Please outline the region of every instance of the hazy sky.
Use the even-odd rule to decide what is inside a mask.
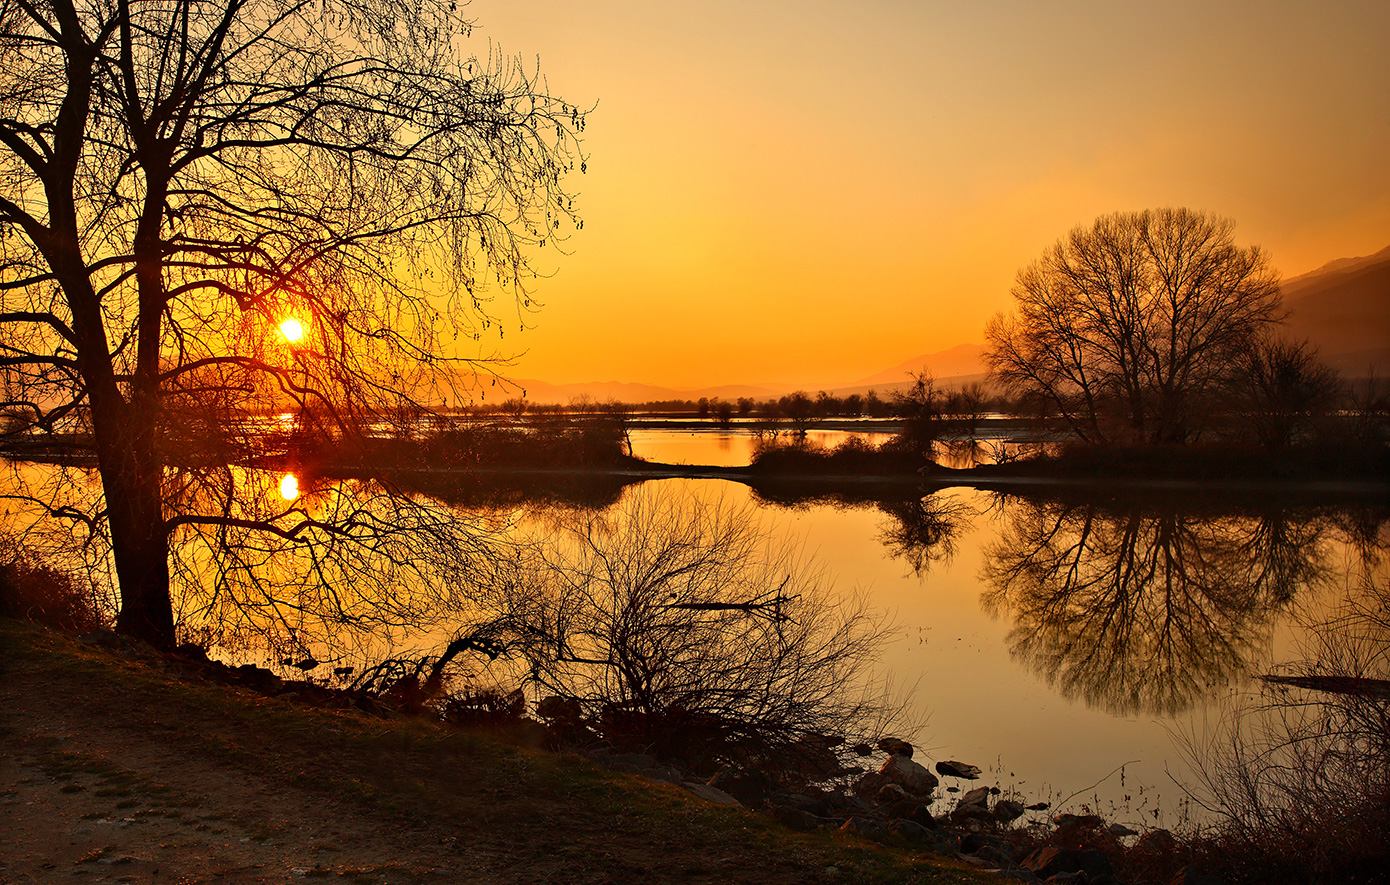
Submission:
[[[510,374],[556,382],[623,380],[689,387],[726,383],[784,381],[811,387],[852,382],[919,354],[981,339],[984,321],[1005,306],[1015,272],[1075,225],[1113,211],[1184,205],[1234,218],[1238,242],[1266,246],[1281,272],[1295,276],[1334,258],[1372,253],[1390,244],[1390,5],[1383,0],[1323,2],[869,2],[473,0],[474,44],[538,62],[552,92],[581,107],[596,104],[585,136],[589,173],[572,179],[586,227],[568,241],[569,256],[545,253],[539,264],[555,273],[535,286],[543,307],[522,336],[506,335],[505,347],[528,349]]]

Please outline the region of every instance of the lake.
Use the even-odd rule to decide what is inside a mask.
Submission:
[[[898,626],[875,669],[892,684],[919,730],[905,735],[932,761],[953,758],[985,769],[981,782],[1031,802],[1052,802],[1051,813],[1088,807],[1121,824],[1172,826],[1208,818],[1186,793],[1201,792],[1188,750],[1218,735],[1236,707],[1260,691],[1259,677],[1301,660],[1327,635],[1326,622],[1340,618],[1338,629],[1371,630],[1384,648],[1386,623],[1364,613],[1386,610],[1390,507],[1363,501],[1238,500],[1192,492],[1127,496],[1113,491],[1020,497],[966,489],[870,496],[763,490],[724,480],[663,479],[624,487],[621,480],[557,497],[530,488],[488,496],[489,530],[506,535],[509,525],[545,525],[551,509],[604,508],[641,494],[747,506],[764,525],[770,545],[795,545],[826,569],[840,592],[861,591]],[[634,455],[668,463],[745,465],[757,440],[738,430],[645,429],[632,433]],[[438,651],[450,628],[437,622],[425,632],[397,636],[396,650]],[[223,658],[275,663],[285,651],[244,646],[222,648]],[[278,477],[248,474],[242,483],[282,509]],[[27,464],[15,478],[41,488],[59,469]],[[462,513],[480,506],[468,495],[445,499]],[[833,446],[849,434],[824,430],[813,441]],[[388,651],[359,644],[359,662]],[[314,480],[305,477],[306,503],[315,501]],[[75,476],[95,491],[87,471],[67,470]]]

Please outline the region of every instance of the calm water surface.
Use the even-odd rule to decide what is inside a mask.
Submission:
[[[1268,510],[1220,505],[1195,510],[1189,502],[1035,501],[954,489],[931,496],[927,509],[914,502],[771,501],[742,485],[711,480],[663,480],[678,493],[753,502],[781,539],[804,544],[838,579],[839,587],[867,589],[874,603],[891,611],[903,631],[880,662],[924,727],[915,739],[932,760],[957,759],[988,769],[982,781],[1075,811],[1084,804],[1124,823],[1170,826],[1205,816],[1178,784],[1197,789],[1186,747],[1209,738],[1234,704],[1258,691],[1258,678],[1297,658],[1308,639],[1306,625],[1367,580],[1385,586],[1384,573],[1368,574],[1343,530],[1359,517],[1335,508]],[[648,431],[633,440],[635,453],[654,461],[745,465],[755,443],[746,433]],[[938,510],[952,513],[946,533],[930,518]],[[821,442],[833,445],[846,434],[827,433]]]
[[[1360,506],[1257,508],[1222,502],[1200,507],[1193,501],[1031,500],[962,489],[885,501],[773,496],[730,481],[661,479],[638,488],[602,490],[589,506],[606,506],[624,495],[655,492],[752,505],[777,544],[798,544],[827,568],[841,591],[864,590],[901,628],[879,663],[921,728],[912,739],[931,760],[956,759],[987,769],[981,782],[1060,809],[1079,810],[1084,804],[1122,823],[1173,826],[1203,813],[1185,803],[1183,784],[1196,787],[1182,739],[1210,735],[1235,700],[1258,690],[1258,677],[1304,654],[1310,628],[1343,599],[1387,587],[1387,510]],[[632,434],[635,454],[667,463],[746,464],[756,440],[737,431],[646,430]],[[507,502],[544,520],[544,508],[525,492]],[[442,635],[415,636],[408,647],[436,653]],[[35,485],[53,468],[25,467],[25,481]],[[848,434],[822,431],[816,442],[834,445]],[[1357,533],[1377,551],[1368,562]],[[276,494],[276,477],[265,478],[265,495]]]

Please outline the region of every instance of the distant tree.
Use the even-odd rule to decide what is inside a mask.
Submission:
[[[926,459],[932,458],[935,445],[945,431],[945,412],[948,402],[947,394],[935,384],[935,379],[928,371],[913,374],[913,383],[905,390],[892,393],[893,409],[903,422],[903,428],[892,442],[893,447]]]
[[[716,400],[713,407],[715,420],[720,426],[727,427],[731,424],[734,405],[727,401],[721,400]]]
[[[1316,349],[1308,345],[1270,336],[1260,340],[1239,356],[1230,369],[1228,386],[1233,398],[1232,405],[1235,416],[1263,446],[1273,448],[1287,446],[1314,433],[1332,410],[1345,398],[1345,386],[1336,372],[1317,358]]]
[[[256,573],[264,563],[301,555],[383,556],[406,568],[424,563],[410,527],[431,528],[430,550],[471,555],[467,537],[443,543],[452,528],[388,494],[374,515],[359,506],[316,507],[316,515],[237,486],[244,480],[216,457],[237,417],[276,402],[316,407],[340,438],[423,398],[461,397],[473,374],[456,347],[495,326],[485,299],[490,279],[526,309],[529,249],[553,240],[574,218],[562,176],[583,163],[576,141],[583,114],[548,93],[534,75],[495,54],[482,61],[461,51],[469,23],[446,0],[283,3],[273,0],[113,0],[105,3],[5,2],[0,26],[0,369],[10,406],[26,411],[26,430],[52,433],[79,418],[90,426],[103,492],[78,514],[90,537],[108,539],[121,599],[117,628],[165,647],[175,641],[170,581],[171,537],[198,538],[225,569],[195,577],[220,593]],[[279,558],[260,548],[244,562],[229,561],[232,542],[248,534],[290,552]],[[303,325],[283,338],[274,330],[288,315]],[[185,446],[194,425],[207,431],[198,450]],[[307,571],[321,581],[326,565],[320,558]]]
[[[751,397],[741,397],[737,399],[738,413],[740,417],[748,417],[752,412],[756,402]]]
[[[1016,304],[1014,312],[995,316],[987,326],[985,359],[993,378],[1011,392],[1029,396],[1060,417],[1079,438],[1096,443],[1126,440],[1184,444],[1198,432],[1231,363],[1249,350],[1278,318],[1279,282],[1265,251],[1233,244],[1233,222],[1184,208],[1104,215],[1088,227],[1077,227],[1018,275],[1012,291]]]
[[[804,434],[815,421],[816,417],[815,401],[804,391],[797,391],[779,398],[777,404],[779,412],[790,421],[797,432]]]

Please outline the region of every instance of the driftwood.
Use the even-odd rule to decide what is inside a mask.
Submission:
[[[1287,685],[1330,693],[1390,699],[1390,680],[1349,676],[1286,676],[1269,674],[1260,677],[1264,682],[1281,685]]]

